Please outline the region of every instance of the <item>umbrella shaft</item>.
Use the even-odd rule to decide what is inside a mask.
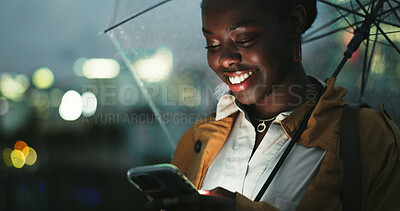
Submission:
[[[377,14],[381,9],[385,0],[379,0],[377,4],[373,9],[371,13],[369,15],[365,9],[364,10],[367,14],[365,20],[362,25],[362,26],[356,29],[353,37],[349,43],[345,52],[344,53],[345,57],[351,58],[352,54],[357,50],[362,42],[368,37],[370,28],[372,24],[375,20]]]

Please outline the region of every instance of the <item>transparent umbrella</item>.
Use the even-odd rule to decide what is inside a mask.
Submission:
[[[200,0],[183,0],[163,1],[155,0],[137,1],[115,0],[107,31],[104,32],[110,37],[120,56],[132,74],[146,107],[151,108],[152,114],[164,131],[165,140],[170,144],[172,153],[180,137],[188,127],[196,121],[209,115],[215,109],[216,101],[216,87],[221,83],[208,67],[206,59],[205,41],[201,31],[201,21]],[[139,103],[133,108],[144,106]]]
[[[172,150],[184,131],[197,120],[214,111],[218,94],[225,92],[226,88],[208,66],[206,60],[205,42],[201,32],[201,21],[200,0],[148,0],[144,1],[132,0],[116,0],[108,26],[104,32],[109,36],[116,47],[119,54],[133,75],[142,96],[146,103],[151,109],[163,130]],[[346,87],[349,91],[347,99],[351,101],[356,101],[360,99],[369,103],[374,107],[379,107],[378,103],[385,103],[390,110],[394,110],[396,105],[400,103],[398,84],[400,80],[399,48],[397,46],[400,40],[398,10],[400,5],[398,0],[352,0],[336,0],[330,1],[318,0],[319,15],[314,25],[303,37],[304,48],[303,62],[307,72],[320,78],[330,77],[342,59],[344,65],[343,53],[354,33],[363,28],[361,50],[357,50],[358,46],[351,47],[355,52],[351,57],[338,78],[338,84]],[[400,122],[400,112],[395,112],[393,117],[396,122]],[[371,22],[366,26],[365,21]]]

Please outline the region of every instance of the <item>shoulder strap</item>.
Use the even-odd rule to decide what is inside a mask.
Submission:
[[[362,210],[361,193],[361,172],[360,149],[359,124],[359,109],[364,106],[361,104],[351,104],[346,106],[341,118],[340,125],[340,151],[343,162],[344,177],[343,180],[342,198],[343,210],[346,211],[350,210],[353,211]]]

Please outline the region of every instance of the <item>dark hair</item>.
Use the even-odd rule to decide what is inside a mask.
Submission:
[[[298,5],[303,5],[306,10],[307,14],[305,29],[304,29],[303,33],[309,29],[314,22],[316,18],[317,14],[316,0],[259,0],[262,5],[263,6],[267,9],[272,9],[271,11],[275,12],[279,15],[281,19],[283,19],[287,18],[292,9]],[[203,4],[204,0],[202,0],[201,6],[203,6]]]
[[[317,16],[317,13],[316,0],[261,0],[265,2],[264,6],[265,5],[272,6],[271,8],[276,8],[273,10],[279,12],[278,14],[283,18],[288,17],[288,12],[291,12],[292,9],[298,5],[303,5],[306,10],[307,15],[306,20],[306,24],[303,33],[309,29],[314,22]]]

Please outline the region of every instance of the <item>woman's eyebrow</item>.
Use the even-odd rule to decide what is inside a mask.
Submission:
[[[203,33],[210,34],[210,35],[214,34],[214,33],[208,30],[203,27],[202,29]]]
[[[237,29],[238,28],[249,25],[255,25],[256,23],[255,21],[247,19],[242,19],[244,20],[241,20],[237,22],[228,28],[228,31],[232,31]]]
[[[233,31],[237,29],[238,28],[250,25],[256,25],[256,21],[251,20],[247,19],[242,19],[244,20],[241,20],[237,22],[229,27],[228,27],[227,31]],[[204,33],[208,34],[213,35],[214,33],[207,29],[203,27],[202,29],[203,33]]]

